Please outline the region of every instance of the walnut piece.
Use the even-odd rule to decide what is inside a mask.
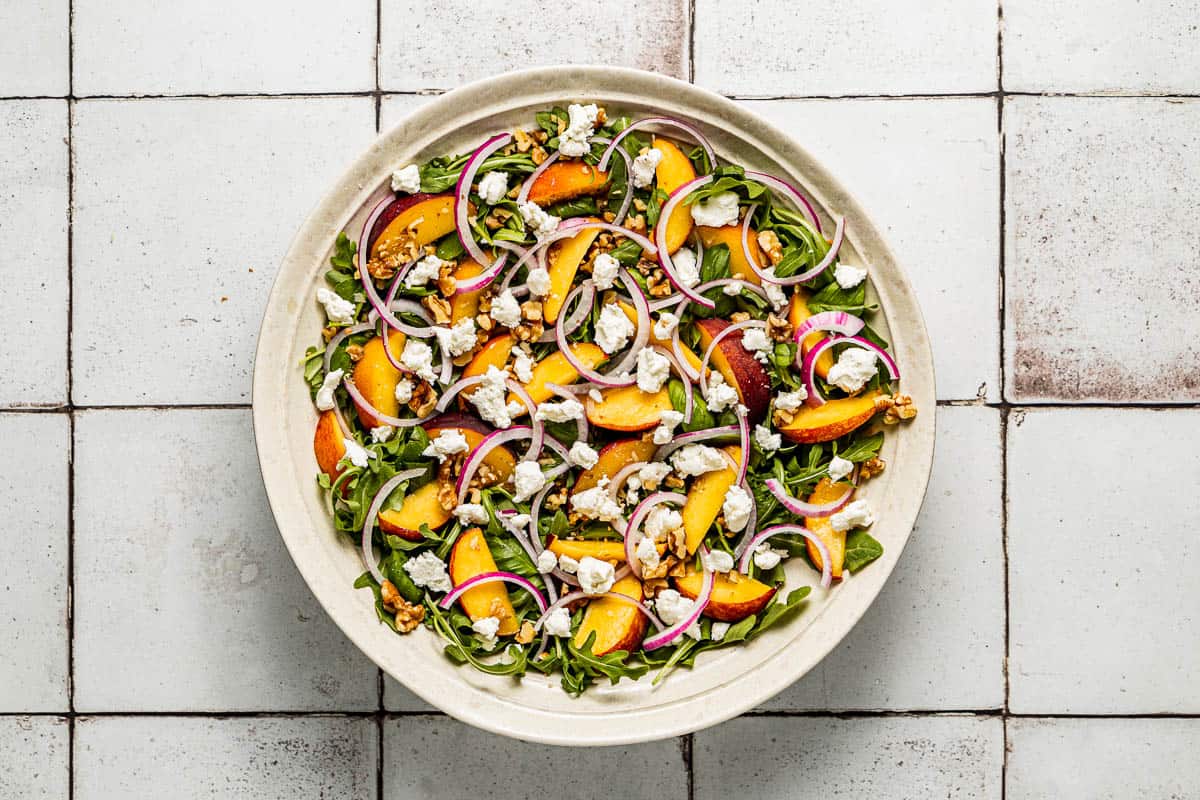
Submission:
[[[352,362],[357,362],[362,358],[364,350],[362,346],[357,344],[351,344],[346,347],[346,353]]]
[[[769,313],[767,320],[767,333],[772,340],[785,342],[793,340],[793,328],[786,318],[780,317],[773,313]]]
[[[886,462],[882,459],[878,457],[873,457],[861,463],[859,469],[859,476],[861,480],[867,480],[882,473],[886,466]]]
[[[883,421],[885,425],[893,425],[905,420],[911,420],[917,415],[918,411],[914,405],[911,396],[902,394],[890,396],[881,396],[875,400],[875,409],[885,411]]]
[[[429,295],[421,300],[421,304],[433,317],[435,323],[441,325],[448,324],[451,320],[451,307],[449,302],[442,297],[434,295]]]
[[[522,644],[527,644],[533,641],[535,634],[534,624],[527,620],[522,623],[519,631],[514,638],[517,643]]]
[[[767,255],[773,265],[779,264],[783,257],[782,244],[775,232],[770,230],[763,230],[758,233],[757,237],[757,241],[760,247]]]
[[[392,582],[385,580],[381,587],[382,604],[386,610],[394,614],[396,628],[402,633],[408,633],[415,629],[424,619],[425,609],[423,605],[410,603],[401,596]]]

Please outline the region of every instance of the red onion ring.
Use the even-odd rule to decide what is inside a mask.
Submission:
[[[557,151],[550,155],[547,159],[534,170],[522,185],[517,197],[517,203],[523,203],[527,201],[532,186],[536,181],[551,165],[557,161],[559,154]]]
[[[358,249],[356,255],[360,280],[369,303],[380,318],[386,321],[388,325],[410,336],[425,338],[432,335],[432,328],[418,328],[403,322],[393,315],[388,306],[380,296],[374,284],[374,280],[367,269],[368,259],[365,249]],[[397,201],[394,196],[387,196],[378,204],[368,217],[364,227],[363,240],[364,242],[378,219],[390,204]]]
[[[811,316],[798,326],[794,333],[794,339],[797,344],[801,344],[806,336],[812,332],[820,330],[834,332],[846,337],[855,336],[864,328],[865,322],[860,318],[842,311],[826,311]]]
[[[660,210],[660,216],[655,229],[655,240],[657,247],[659,261],[669,279],[676,289],[690,300],[706,308],[715,308],[715,302],[694,291],[683,282],[676,270],[670,254],[666,246],[666,234],[669,220],[674,210],[686,197],[697,189],[712,182],[713,178],[710,174],[692,180],[678,187],[669,197]]]
[[[633,199],[633,187],[631,186],[632,176],[632,165],[631,156],[622,148],[615,151],[623,158],[626,167],[627,185],[625,195],[621,205],[615,215],[613,222],[618,225],[622,223],[628,211]],[[591,142],[601,144],[610,144],[610,140],[602,137],[591,137]],[[604,169],[598,167],[601,172]]]
[[[654,346],[653,349],[668,360],[672,368],[680,378],[684,389],[685,399],[684,420],[690,423],[694,409],[694,394],[691,377],[681,361],[671,352],[660,346]]]
[[[644,640],[642,644],[643,650],[648,652],[671,644],[675,641],[693,624],[698,620],[710,600],[715,583],[715,575],[708,567],[707,562],[708,548],[704,548],[704,555],[701,559],[704,577],[700,592],[695,600],[691,611],[683,618],[673,625]]]
[[[372,501],[365,518],[361,534],[361,554],[365,566],[375,580],[382,586],[385,580],[375,561],[372,544],[372,535],[378,514],[383,504],[395,488],[402,482],[424,475],[426,471],[424,468],[408,470],[398,473],[383,484],[375,495]]]
[[[845,217],[840,217],[837,221],[833,239],[829,249],[824,258],[816,265],[806,272],[783,278],[777,277],[759,268],[752,262],[750,266],[762,280],[782,286],[792,286],[812,279],[824,272],[836,259],[838,253],[844,241],[846,224]]]
[[[611,479],[608,486],[609,498],[616,502],[619,491],[627,479],[635,472],[648,465],[649,462],[643,461],[637,461],[629,464],[621,468]]]
[[[735,407],[735,413],[737,417],[740,437],[741,456],[740,461],[736,466],[736,483],[740,485],[745,482],[748,468],[750,449],[750,437],[746,407],[740,403]]]
[[[567,594],[550,605],[534,624],[535,631],[542,630],[545,621],[553,611],[581,600],[597,600],[611,597],[635,606],[639,609],[656,628],[661,630],[664,626],[660,619],[642,602],[622,594],[610,591],[599,595],[589,595],[582,591],[576,591]],[[543,632],[541,642],[534,658],[538,658],[545,649],[548,643],[548,636]]]
[[[831,502],[822,504],[813,504],[798,499],[789,494],[784,486],[777,479],[769,478],[763,482],[768,489],[788,511],[797,516],[805,518],[826,518],[841,510],[850,500],[854,493],[854,486],[849,486],[841,497]]]
[[[374,324],[367,322],[363,322],[350,327],[340,329],[330,340],[326,348],[323,359],[323,368],[325,373],[330,372],[331,362],[332,357],[337,348],[347,337],[372,330]]]
[[[654,460],[663,461],[673,452],[689,444],[694,444],[716,438],[722,438],[740,435],[739,427],[735,425],[721,427],[684,433],[676,436],[673,441],[660,447],[654,454]]]
[[[642,576],[640,562],[636,556],[636,547],[642,537],[639,537],[641,523],[656,506],[669,502],[676,503],[682,506],[687,500],[687,495],[675,492],[655,492],[642,500],[630,516],[624,535],[624,546],[626,558],[626,562],[630,567],[632,573],[640,580]]]
[[[745,176],[767,186],[771,189],[785,195],[791,199],[796,206],[802,209],[812,226],[814,226],[817,233],[822,233],[821,223],[814,209],[806,197],[802,194],[791,184],[775,176],[762,172],[746,170]]]
[[[601,171],[605,170],[613,152],[619,145],[622,140],[633,131],[653,125],[674,127],[683,131],[693,138],[706,152],[710,165],[715,168],[717,164],[716,156],[712,147],[698,128],[691,124],[675,118],[662,116],[644,118],[632,123],[613,138],[602,155],[598,167]]]
[[[690,362],[683,353],[683,347],[679,337],[679,328],[677,325],[673,332],[671,341],[673,353],[680,364],[684,369],[690,381],[693,382],[699,380],[700,372],[691,366]]]
[[[747,280],[731,278],[725,279],[718,279],[701,284],[695,287],[696,292],[706,292],[714,288],[721,287],[728,285],[736,285],[741,289],[757,295],[765,301],[770,302],[766,292],[762,287],[754,284]]]
[[[874,343],[860,336],[839,337],[833,336],[824,339],[811,349],[803,358],[800,369],[808,396],[806,401],[808,405],[815,407],[825,404],[826,400],[821,394],[815,381],[815,370],[817,359],[827,350],[837,345],[853,343],[872,352],[882,360],[892,381],[898,380],[900,376],[896,362],[887,352]]]
[[[589,368],[573,351],[568,344],[561,317],[554,327],[556,341],[559,351],[583,379],[600,386],[609,387],[632,386],[637,380],[632,377],[622,379],[599,373]],[[569,308],[571,303],[586,286],[593,292],[589,283],[578,286],[568,294],[563,305],[563,309]]]
[[[490,453],[497,447],[512,441],[527,438],[533,438],[535,432],[528,426],[518,426],[508,429],[494,431],[486,435],[470,453],[464,462],[456,479],[455,488],[458,504],[461,505],[465,502],[470,483],[479,467]]]
[[[507,145],[512,139],[511,133],[502,133],[491,137],[478,147],[466,163],[456,183],[454,209],[456,232],[461,243],[469,255],[484,268],[480,275],[466,280],[456,288],[456,294],[479,289],[491,282],[499,272],[507,258],[507,254],[502,254],[494,260],[487,257],[475,241],[470,229],[468,220],[469,192],[477,171],[488,156]]]
[[[513,584],[529,592],[533,597],[540,611],[545,612],[548,607],[547,600],[532,582],[521,576],[510,572],[497,571],[478,574],[458,585],[439,602],[440,608],[447,609],[464,594],[471,589],[484,584],[495,582],[503,582]]]
[[[649,341],[651,330],[650,310],[647,299],[642,293],[635,280],[631,277],[626,269],[622,268],[618,272],[618,278],[630,293],[628,300],[635,310],[637,319],[634,339],[625,356],[609,370],[608,375],[619,375],[633,371],[640,351]]]
[[[776,535],[785,534],[795,534],[803,537],[814,544],[820,554],[822,563],[822,572],[820,584],[823,588],[829,588],[832,581],[831,560],[828,548],[821,539],[802,526],[788,525],[778,525],[764,529],[746,541],[745,550],[741,553],[737,571],[749,575],[749,568],[753,558],[754,552],[758,545]]]
[[[432,418],[433,414],[423,417],[401,418],[386,415],[371,405],[354,384],[351,376],[344,376],[343,384],[357,407],[365,413],[383,424],[398,428],[409,427],[422,424]]]

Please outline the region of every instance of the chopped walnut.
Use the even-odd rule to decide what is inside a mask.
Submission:
[[[767,255],[773,265],[779,264],[783,257],[782,244],[775,232],[770,230],[759,231],[757,237],[757,241],[760,247]]]
[[[548,157],[549,157],[547,151],[540,145],[534,147],[531,152],[531,159],[535,165],[540,165],[545,162]]]
[[[541,322],[543,318],[543,305],[541,301],[533,300],[529,300],[520,305],[522,317],[529,322]]]
[[[793,326],[784,318],[773,313],[769,313],[767,320],[767,332],[771,339],[777,341],[791,341],[793,333]]]
[[[519,631],[514,638],[517,643],[522,644],[527,644],[533,641],[535,634],[534,624],[526,620],[522,624]]]
[[[688,565],[685,561],[680,561],[669,570],[668,575],[675,578],[684,577],[688,574]]]
[[[643,580],[643,590],[644,594],[647,599],[654,599],[664,589],[668,588],[668,580],[664,577],[651,578]]]
[[[917,409],[912,403],[912,398],[908,395],[899,394],[892,396],[882,396],[875,399],[875,409],[885,411],[883,420],[884,424],[889,425],[897,424],[903,420],[910,420],[917,415]]]
[[[494,324],[490,316],[486,314],[478,314],[475,319],[476,325],[480,330],[485,332],[491,330]]]
[[[616,217],[615,213],[610,211],[606,211],[603,215],[604,222],[613,223]]]
[[[639,212],[643,212],[647,210],[647,205],[644,201],[640,199],[635,197],[632,202],[634,209]]]
[[[729,572],[725,574],[727,581],[732,584],[737,584],[740,580],[740,574],[735,568]]]
[[[643,568],[642,573],[643,581],[661,579],[665,579],[671,569],[675,567],[680,561],[673,555],[668,554],[664,556],[654,568],[650,569]]]
[[[738,323],[750,320],[752,316],[747,312],[739,311],[733,313],[730,317],[730,323]]]
[[[685,485],[683,480],[673,473],[667,475],[663,482],[666,487],[673,489],[680,489]]]
[[[794,419],[794,413],[780,409],[776,409],[773,418],[774,423],[777,428],[783,427],[791,423]]]
[[[429,295],[421,300],[421,304],[433,317],[435,324],[446,324],[450,322],[451,318],[451,307],[449,302],[442,297],[434,295]]]
[[[378,247],[378,251],[369,258],[367,268],[370,275],[378,280],[387,280],[393,277],[401,266],[419,257],[423,251],[418,245],[414,229],[411,225],[409,229],[396,236],[385,241]]]
[[[337,333],[339,329],[333,326],[329,326],[322,329],[322,336],[324,341],[327,342],[331,340]]]
[[[486,463],[482,463],[473,477],[470,486],[488,486],[497,482],[498,476],[494,468]]]
[[[419,417],[423,417],[428,416],[436,405],[438,398],[437,394],[427,382],[422,381],[413,388],[412,397],[409,403],[409,408]]]
[[[567,491],[565,487],[560,487],[547,494],[543,501],[544,507],[548,510],[553,511],[562,507],[567,499]]]
[[[686,534],[682,527],[678,527],[669,532],[667,536],[667,547],[677,558],[682,559],[687,557]]]
[[[346,347],[346,353],[352,362],[358,362],[362,357],[364,351],[362,345],[351,344]]]
[[[599,127],[607,123],[608,120],[605,106],[598,106],[596,118],[596,126]]]
[[[528,342],[535,341],[541,337],[544,332],[544,326],[540,321],[520,325],[513,330],[513,334],[519,342]]]
[[[484,217],[484,225],[490,230],[497,230],[503,226],[503,224],[494,214],[490,214]]]
[[[531,148],[535,145],[534,139],[525,130],[518,129],[514,131],[516,151],[523,153],[529,152]]]
[[[882,473],[886,466],[886,462],[882,459],[878,457],[873,457],[861,463],[859,467],[859,476],[860,480],[867,480],[876,476]]]
[[[423,605],[410,603],[401,596],[392,582],[385,580],[381,587],[382,603],[385,609],[394,614],[395,628],[402,633],[408,633],[415,629],[424,619],[425,609]]]
[[[543,130],[539,128],[532,133],[532,137],[538,144],[545,144],[549,138],[548,134]]]

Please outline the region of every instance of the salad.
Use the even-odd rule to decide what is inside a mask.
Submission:
[[[917,414],[910,398],[897,392],[899,370],[883,337],[870,324],[877,307],[867,296],[868,266],[839,260],[847,222],[823,223],[804,196],[785,180],[719,159],[700,131],[678,118],[614,116],[594,103],[539,111],[526,128],[496,134],[467,155],[445,155],[395,170],[390,191],[369,213],[357,241],[340,233],[316,299],[327,317],[321,346],[308,349],[303,372],[319,414],[314,440],[318,477],[337,531],[359,545],[366,570],[354,586],[373,591],[378,618],[401,635],[424,625],[442,638],[447,659],[496,675],[557,674],[565,691],[577,695],[595,683],[689,667],[702,651],[742,645],[801,612],[810,586],[786,587],[785,561],[828,588],[882,555],[882,547],[868,532],[876,517],[862,487],[886,467],[879,455],[886,428]]]

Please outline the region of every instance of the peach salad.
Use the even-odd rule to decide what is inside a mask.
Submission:
[[[823,223],[805,197],[787,181],[719,159],[702,132],[679,118],[614,116],[593,103],[537,112],[529,128],[497,133],[467,155],[447,155],[396,169],[389,193],[369,212],[357,242],[341,233],[316,298],[327,318],[322,347],[310,347],[303,370],[319,415],[313,449],[335,528],[359,546],[366,571],[355,586],[372,590],[379,619],[400,634],[424,625],[444,639],[447,659],[497,675],[558,674],[564,690],[577,695],[598,680],[663,676],[711,649],[741,645],[801,612],[809,586],[785,589],[785,562],[827,588],[881,556],[882,546],[868,533],[876,515],[859,491],[886,466],[879,455],[886,427],[916,415],[886,341],[869,324],[878,307],[867,295],[869,266],[839,260],[847,220]]]

